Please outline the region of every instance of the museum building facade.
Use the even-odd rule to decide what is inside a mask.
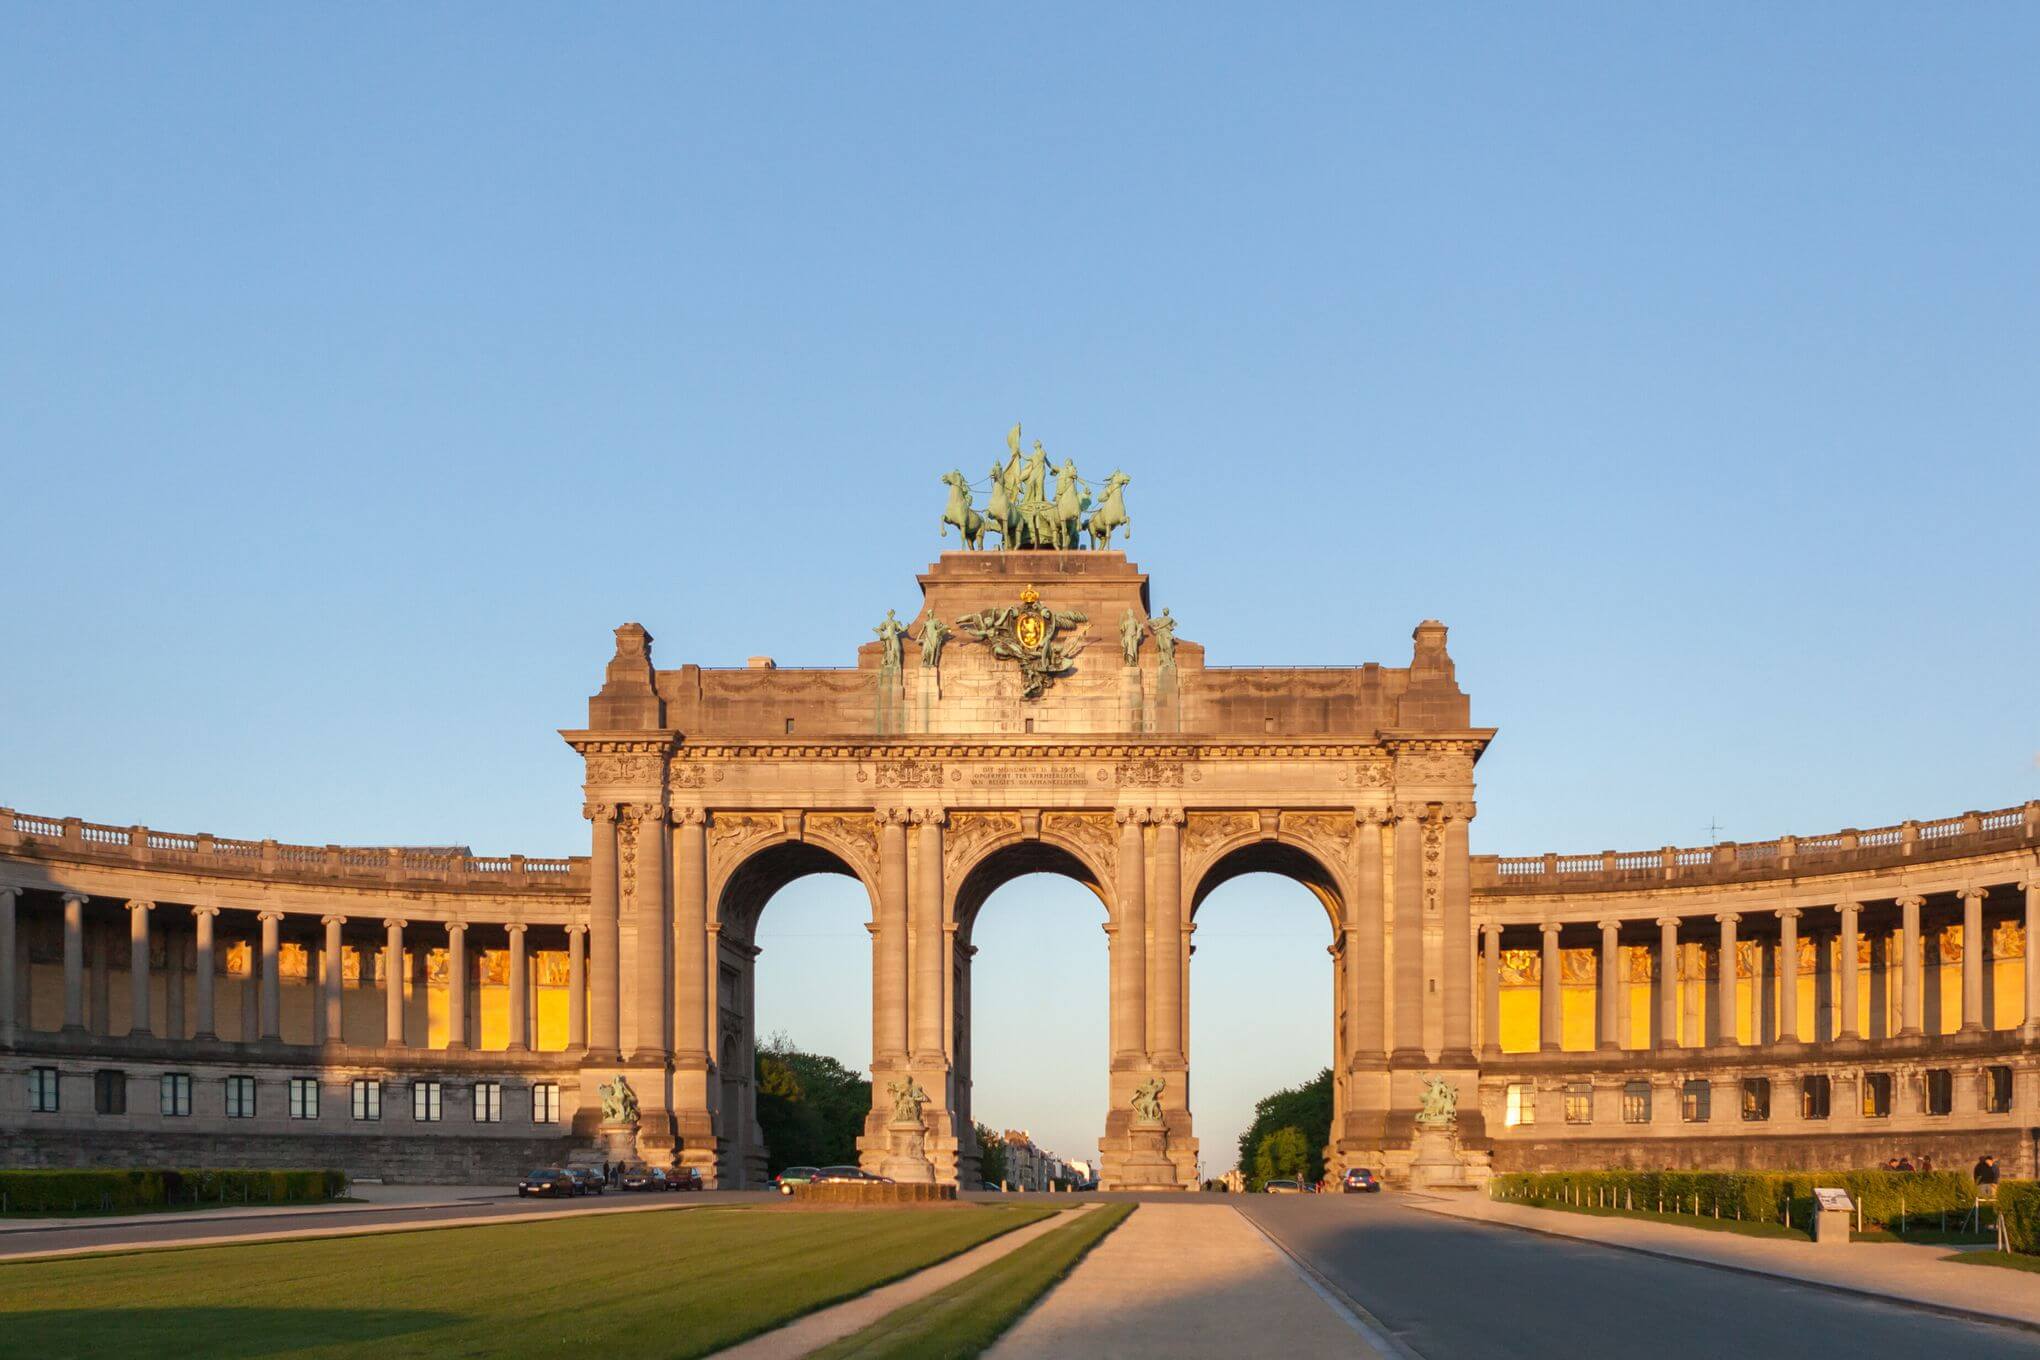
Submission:
[[[1298,881],[1326,912],[1335,1112],[1328,1159],[1423,1183],[1476,1182],[1492,1170],[1593,1166],[1784,1167],[1875,1165],[1899,1151],[1962,1166],[1986,1149],[2031,1175],[2040,1127],[2040,806],[1758,843],[1578,855],[1472,856],[1476,764],[1494,732],[1474,725],[1439,623],[1418,624],[1406,666],[1216,668],[1151,605],[1148,579],[1117,550],[948,552],[920,578],[921,608],[906,622],[889,613],[849,668],[655,666],[647,630],[625,624],[584,725],[561,734],[584,761],[585,858],[477,857],[464,848],[298,846],[0,812],[0,1164],[313,1164],[419,1181],[503,1176],[532,1163],[631,1155],[735,1188],[763,1182],[767,1154],[756,1116],[754,982],[759,920],[780,888],[811,873],[855,879],[869,900],[873,1105],[859,1149],[867,1168],[900,1178],[975,1184],[970,943],[980,908],[1004,882],[1038,871],[1072,877],[1096,895],[1110,956],[1108,1105],[1101,1113],[1101,1181],[1109,1187],[1190,1187],[1198,1164],[1189,1016],[1197,909],[1220,883],[1259,871]]]

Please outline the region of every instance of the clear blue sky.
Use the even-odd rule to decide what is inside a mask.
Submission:
[[[2034,523],[2040,468],[2040,10],[2011,4],[1932,8],[1859,4],[1780,6],[891,8],[0,6],[0,802],[54,814],[282,839],[445,842],[545,854],[581,848],[575,761],[551,730],[579,723],[617,622],[643,620],[663,661],[841,663],[938,551],[939,472],[986,465],[1014,418],[1084,467],[1132,472],[1133,554],[1213,663],[1404,661],[1418,619],[1444,618],[1476,718],[1502,730],[1483,766],[1476,849],[1526,853],[1757,837],[2008,805],[2040,794]],[[993,903],[979,960],[979,1111],[1084,1153],[1102,1121],[1103,938],[1081,894],[1029,880]],[[1322,919],[1298,888],[1245,879],[1214,900],[1196,958],[1197,1111],[1214,1171],[1253,1096],[1329,1057]],[[861,910],[821,886],[795,890],[767,928],[763,1024],[862,1061],[866,970],[831,967]]]

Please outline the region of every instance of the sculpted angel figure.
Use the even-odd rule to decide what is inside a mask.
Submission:
[[[598,1084],[598,1094],[602,1102],[604,1124],[637,1123],[640,1114],[639,1103],[626,1077],[619,1073],[613,1082]]]
[[[1442,1078],[1429,1076],[1420,1099],[1420,1109],[1416,1119],[1419,1124],[1439,1126],[1456,1124],[1458,1092],[1455,1086]]]
[[[1158,1075],[1151,1074],[1134,1089],[1131,1104],[1137,1121],[1146,1124],[1157,1124],[1163,1121],[1161,1094],[1165,1087],[1165,1080]]]
[[[1139,652],[1144,633],[1143,627],[1135,610],[1129,607],[1123,615],[1119,630],[1125,664],[1129,666],[1137,665],[1139,660]]]
[[[921,1107],[928,1097],[924,1089],[910,1076],[888,1083],[887,1090],[894,1101],[892,1123],[921,1123]]]

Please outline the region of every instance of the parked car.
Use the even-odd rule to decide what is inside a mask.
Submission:
[[[676,1191],[698,1191],[704,1188],[698,1168],[684,1167],[665,1170],[666,1189]]]
[[[981,1190],[988,1192],[1002,1192],[1002,1186],[988,1181],[981,1181]]]
[[[608,1184],[602,1171],[591,1167],[577,1166],[567,1168],[567,1173],[575,1182],[578,1194],[603,1194]]]
[[[660,1188],[655,1179],[657,1173],[650,1168],[640,1165],[625,1167],[619,1179],[620,1188],[627,1191],[646,1191]]]
[[[1304,1193],[1302,1185],[1295,1179],[1282,1178],[1284,1179],[1272,1179],[1264,1183],[1264,1192],[1270,1194],[1297,1194]]]
[[[821,1168],[812,1178],[813,1183],[853,1183],[857,1182],[892,1183],[892,1178],[868,1173],[855,1166],[840,1165]]]
[[[1356,1168],[1348,1168],[1344,1174],[1342,1184],[1345,1193],[1379,1193],[1382,1187],[1380,1182],[1369,1168]]]
[[[518,1182],[518,1197],[536,1196],[569,1197],[581,1193],[573,1178],[567,1171],[557,1168],[547,1168],[528,1171]]]
[[[818,1173],[818,1168],[807,1166],[786,1167],[774,1180],[780,1192],[784,1195],[791,1195],[794,1186],[811,1183]]]

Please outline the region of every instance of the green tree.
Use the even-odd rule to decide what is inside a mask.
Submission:
[[[981,1153],[980,1170],[981,1178],[985,1183],[1000,1184],[1005,1180],[1007,1169],[1006,1143],[998,1132],[981,1123],[975,1123],[975,1130]]]
[[[856,1142],[870,1107],[870,1082],[832,1057],[797,1050],[785,1034],[775,1033],[759,1046],[756,1069],[758,1122],[765,1137],[769,1170],[775,1174],[788,1166],[854,1163],[857,1159]]]
[[[1307,1082],[1275,1092],[1256,1103],[1254,1120],[1240,1137],[1237,1149],[1237,1165],[1253,1181],[1258,1175],[1255,1161],[1263,1140],[1274,1131],[1288,1127],[1299,1132],[1305,1145],[1305,1162],[1297,1174],[1315,1181],[1323,1176],[1323,1150],[1330,1137],[1332,1106],[1332,1075],[1328,1066]]]
[[[1253,1163],[1253,1177],[1258,1184],[1265,1185],[1267,1181],[1280,1178],[1297,1178],[1305,1176],[1310,1162],[1309,1148],[1304,1132],[1293,1126],[1285,1126],[1265,1134],[1257,1146]]]

